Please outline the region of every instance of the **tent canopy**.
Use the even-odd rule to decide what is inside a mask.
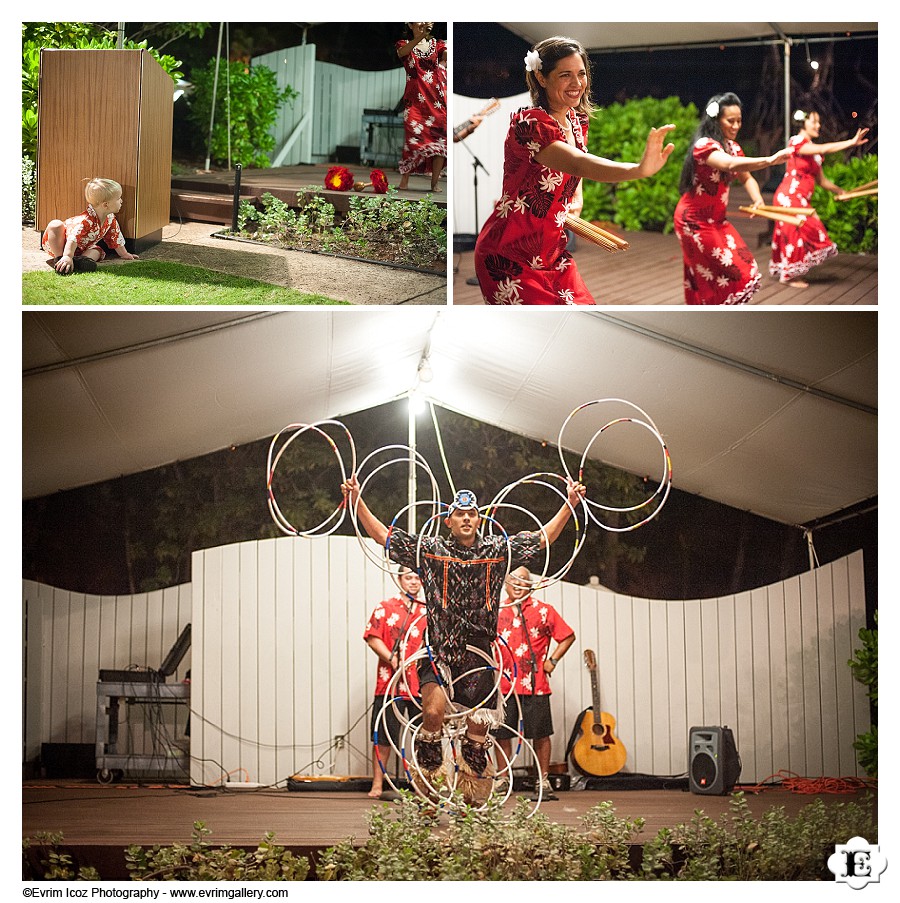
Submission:
[[[808,523],[877,496],[877,317],[874,312],[690,311],[600,313],[466,308],[418,308],[401,311],[177,312],[27,312],[23,318],[23,496],[30,498],[129,474],[270,436],[289,424],[339,417],[405,396],[417,384],[435,404],[554,446],[567,416],[582,404],[604,398],[624,399],[642,408],[660,430],[673,458],[675,487],[787,524]],[[591,446],[590,455],[639,475],[661,476],[661,448],[650,431],[630,422],[606,430]],[[600,428],[617,417],[638,416],[626,406],[592,404],[571,419],[562,440],[566,448],[581,454]],[[363,435],[354,437],[361,456],[373,450]],[[417,377],[423,360],[428,381]]]
[[[504,22],[498,23],[531,44],[553,35],[565,35],[576,39],[590,52],[670,46],[691,46],[723,43],[780,41],[787,37],[795,40],[810,37],[878,32],[878,23],[838,22],[798,23],[704,22],[667,22],[663,23],[629,22],[578,23],[568,22]]]

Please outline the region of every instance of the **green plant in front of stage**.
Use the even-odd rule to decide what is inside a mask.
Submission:
[[[257,203],[243,200],[239,206],[237,224],[239,233],[257,240],[299,250],[316,250],[403,265],[431,267],[445,259],[446,249],[445,212],[429,197],[414,201],[398,198],[396,189],[390,188],[385,195],[354,195],[350,200],[347,214],[339,218],[333,205],[322,195],[309,192],[298,193],[297,206],[293,207],[266,192]]]
[[[874,615],[875,629],[860,628],[858,636],[862,646],[854,652],[854,656],[848,663],[854,678],[866,686],[873,710],[873,714],[877,713],[878,695],[878,645],[877,610]],[[877,777],[878,765],[878,743],[877,724],[874,724],[870,731],[858,735],[853,745],[860,765],[869,777]]]
[[[193,824],[192,843],[146,848],[134,845],[126,849],[126,866],[133,881],[190,881],[194,880],[213,881],[231,880],[240,881],[301,881],[306,879],[310,865],[306,857],[297,857],[283,847],[276,845],[271,831],[266,833],[256,849],[248,850],[228,846],[213,846],[207,841],[212,831],[202,822],[198,821]]]
[[[852,836],[862,836],[874,842],[877,831],[872,800],[867,798],[862,804],[852,803],[826,805],[820,798],[802,808],[795,818],[788,817],[783,807],[773,807],[758,818],[752,815],[742,792],[732,795],[729,814],[717,822],[698,810],[688,825],[680,825],[667,833],[667,841],[675,850],[674,861],[683,861],[677,872],[677,879],[689,881],[727,879],[748,881],[763,880],[817,880],[830,877],[826,865],[828,855],[834,852],[835,844],[846,843]]]
[[[53,832],[39,832],[34,838],[23,838],[23,880],[74,880],[95,881],[100,877],[96,869],[90,866],[77,866],[69,852],[60,849],[63,839],[62,834]]]
[[[699,809],[689,823],[661,830],[652,838],[642,838],[644,819],[621,819],[608,801],[600,804],[583,816],[581,830],[552,822],[521,799],[512,811],[494,805],[478,811],[462,805],[452,811],[443,827],[429,809],[405,792],[399,805],[377,807],[369,813],[369,838],[361,845],[352,837],[325,851],[317,864],[317,877],[322,880],[513,880],[815,880],[828,877],[826,862],[834,847],[854,836],[875,837],[874,804],[868,797],[864,803],[829,804],[816,800],[790,819],[782,807],[773,807],[758,818],[753,816],[742,793],[733,794],[729,814],[716,822]]]

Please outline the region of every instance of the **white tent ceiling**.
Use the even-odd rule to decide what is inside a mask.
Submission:
[[[823,35],[869,32],[878,32],[878,23],[839,22],[763,23],[741,22],[584,22],[501,22],[502,26],[532,44],[551,35],[565,35],[576,39],[590,52],[601,52],[616,49],[635,49],[664,46],[693,45],[778,40],[785,36],[792,38],[812,37]]]
[[[616,312],[419,308],[400,311],[170,312],[26,312],[23,317],[23,488],[26,499],[139,471],[272,435],[290,423],[336,418],[401,397],[414,385],[422,356],[426,354],[434,377],[422,386],[435,403],[525,436],[555,443],[564,420],[578,405],[601,398],[623,398],[643,408],[663,433],[674,462],[675,487],[786,523],[804,524],[877,496],[877,315],[873,312],[716,311]],[[591,450],[609,463],[639,474],[661,475],[660,447],[646,430],[626,425],[607,431]],[[631,412],[593,405],[572,420],[563,444],[579,453],[604,422]],[[361,456],[373,450],[365,435],[354,437]]]

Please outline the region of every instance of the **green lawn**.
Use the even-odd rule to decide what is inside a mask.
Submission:
[[[350,303],[315,294],[305,294],[292,289],[176,263],[159,261],[134,261],[125,266],[103,267],[92,273],[80,273],[62,277],[50,270],[23,274],[22,305],[136,305],[149,306],[208,305],[341,305]]]

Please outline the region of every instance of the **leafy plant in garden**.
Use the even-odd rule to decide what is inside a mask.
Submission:
[[[878,696],[878,636],[876,611],[875,616],[876,629],[860,628],[858,636],[862,646],[856,650],[854,656],[848,663],[855,679],[866,686],[873,707],[877,712]],[[859,763],[869,777],[877,777],[878,765],[878,736],[876,723],[871,730],[858,736],[853,745],[857,751]]]
[[[673,230],[673,213],[680,197],[678,186],[682,161],[698,123],[697,109],[692,103],[684,107],[676,96],[663,99],[647,98],[612,104],[594,112],[589,126],[588,147],[590,152],[602,157],[635,163],[641,159],[650,128],[671,123],[677,126],[667,137],[676,146],[665,166],[651,178],[611,184],[585,180],[583,184],[584,202],[582,217],[588,220],[612,221],[632,231],[652,231],[668,233]]]
[[[271,133],[281,107],[300,95],[292,87],[278,88],[276,72],[263,65],[252,66],[242,61],[219,62],[218,82],[216,79],[216,59],[211,59],[206,67],[192,70],[190,79],[194,86],[190,100],[189,117],[197,126],[199,135],[203,136],[203,148],[208,137],[215,85],[215,114],[209,156],[218,163],[239,163],[246,167],[269,167],[269,153],[275,149],[276,140]]]
[[[338,217],[335,208],[324,196],[314,193],[300,193],[295,209],[267,193],[259,197],[259,205],[243,200],[238,209],[238,231],[259,240],[276,243],[284,247],[342,253],[363,258],[413,266],[431,266],[446,254],[445,212],[428,197],[417,202],[397,198],[396,189],[390,188],[386,194],[377,196],[354,195],[350,198],[348,213],[342,219]]]
[[[837,201],[832,193],[816,186],[811,202],[824,223],[832,240],[836,243],[840,251],[846,253],[878,253],[878,196],[868,196],[846,201]],[[823,174],[834,183],[849,191],[854,187],[878,179],[878,155],[871,154],[860,157],[852,157],[845,161],[834,162],[823,167]]]
[[[62,834],[55,832],[38,832],[34,838],[23,838],[23,880],[74,880],[95,881],[100,877],[96,869],[90,866],[76,866],[70,853],[60,849],[63,838]]]

